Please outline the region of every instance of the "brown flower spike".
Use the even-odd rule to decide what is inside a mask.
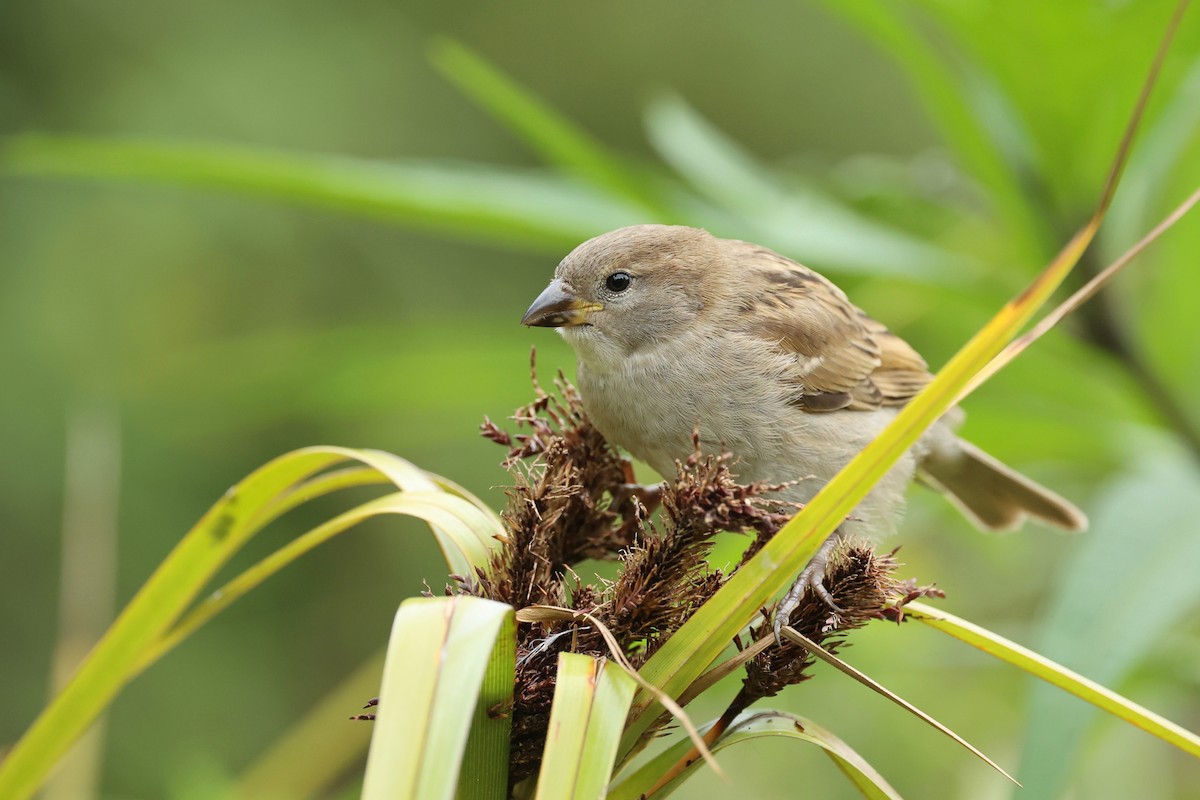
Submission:
[[[634,667],[641,667],[730,577],[706,560],[717,534],[727,532],[753,535],[740,567],[786,523],[797,507],[779,499],[780,485],[739,484],[730,470],[731,455],[702,455],[698,436],[693,436],[694,450],[660,491],[632,486],[632,469],[588,420],[577,391],[561,374],[555,379],[556,395],[545,392],[534,377],[535,400],[512,415],[517,430],[511,434],[485,418],[481,434],[508,449],[503,464],[513,479],[503,517],[509,534],[487,568],[459,579],[455,590],[504,602],[518,609],[533,605],[552,605],[588,612],[609,629]],[[608,646],[593,625],[555,621],[518,624],[510,758],[510,782],[513,786],[538,772],[554,691],[558,653],[566,651],[607,658]],[[845,633],[874,619],[897,618],[897,605],[932,591],[895,580],[893,556],[875,554],[867,544],[848,543],[837,550],[826,583],[842,613],[834,614],[822,600],[806,594],[792,617],[793,627],[832,651],[843,645]],[[755,701],[806,679],[813,659],[802,649],[789,644],[766,649],[747,663],[744,684],[724,717],[731,719]],[[584,582],[573,569],[585,559],[620,561],[617,577]],[[752,641],[769,635],[770,609],[764,609],[764,621],[749,630]],[[653,522],[649,506],[661,499],[661,515]]]

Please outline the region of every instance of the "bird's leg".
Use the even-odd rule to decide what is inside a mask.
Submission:
[[[823,583],[830,557],[835,547],[846,535],[840,526],[823,543],[787,593],[781,600],[776,609],[773,627],[776,641],[779,642],[782,628],[788,625],[792,613],[797,609],[806,590],[810,590],[828,606],[834,613],[841,613],[842,609],[838,607]]]
[[[622,541],[631,541],[640,524],[639,515],[633,501],[635,497],[647,515],[654,511],[660,504],[665,484],[642,485],[637,483],[631,462],[627,459],[622,459],[622,463],[625,482],[610,489],[611,498],[610,509],[616,512],[624,521],[618,532],[618,539]]]
[[[632,463],[629,459],[621,458],[625,482],[611,490],[612,498],[611,508],[618,511],[634,497],[638,499],[648,512],[654,511],[660,503],[664,487],[662,483],[647,485],[637,483]]]
[[[660,483],[650,485],[630,483],[619,486],[614,493],[614,506],[619,507],[625,504],[631,498],[636,497],[648,512],[654,511],[661,502],[664,485]]]

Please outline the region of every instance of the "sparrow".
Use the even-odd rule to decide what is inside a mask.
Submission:
[[[693,432],[697,429],[706,452],[732,452],[738,481],[790,485],[781,492],[785,500],[804,504],[877,435],[932,378],[926,362],[910,345],[853,304],[835,284],[811,269],[757,244],[716,238],[705,230],[682,226],[638,225],[609,232],[581,244],[558,264],[553,279],[525,313],[523,325],[556,328],[578,356],[577,381],[587,415],[605,438],[668,477],[693,451]],[[1085,529],[1088,520],[1077,507],[955,435],[963,413],[955,407],[934,424],[871,491],[821,547],[776,609],[776,637],[808,588],[837,611],[821,580],[837,540],[851,535],[876,541],[894,531],[903,514],[906,488],[914,479],[943,493],[981,530],[1017,529],[1027,517],[1070,532]]]

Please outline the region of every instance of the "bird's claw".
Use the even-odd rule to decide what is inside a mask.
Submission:
[[[781,630],[789,624],[791,615],[798,607],[806,590],[810,590],[835,614],[843,614],[843,609],[837,605],[832,596],[823,583],[823,571],[811,570],[811,566],[805,569],[789,591],[780,602],[776,609],[773,627],[776,643],[782,644]]]
[[[825,541],[777,606],[773,623],[773,630],[777,644],[782,644],[781,631],[789,624],[791,615],[798,607],[806,591],[810,591],[824,603],[835,615],[844,613],[825,586],[823,582],[830,555],[840,536],[836,533]]]

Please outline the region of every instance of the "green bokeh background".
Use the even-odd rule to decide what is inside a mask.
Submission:
[[[373,160],[386,183],[388,161],[459,174],[472,161],[616,204],[595,182],[554,169],[430,61],[448,38],[464,44],[659,184],[673,217],[774,245],[830,274],[863,307],[908,338],[936,368],[1046,261],[1093,205],[1171,5],[1160,2],[898,3],[907,38],[889,38],[876,3],[642,4],[291,2],[177,4],[56,0],[0,7],[0,390],[0,748],[16,740],[48,698],[58,616],[68,430],[91,431],[119,450],[116,595],[124,603],[183,533],[231,483],[280,452],[315,443],[382,448],[451,478],[500,506],[500,450],[475,434],[483,414],[500,419],[529,398],[528,351],[536,344],[543,375],[574,364],[557,336],[516,324],[563,254],[611,221],[585,214],[538,236],[440,226],[435,215],[390,222],[355,213],[183,185],[44,176],[24,167],[10,137],[31,132],[216,144]],[[901,534],[906,573],[947,590],[947,608],[1055,657],[1193,730],[1200,727],[1200,551],[1200,475],[1195,438],[1200,390],[1200,221],[1188,217],[1113,287],[1095,317],[1123,333],[1136,363],[1115,356],[1075,321],[1051,336],[967,401],[969,438],[1082,504],[1097,524],[1089,535],[979,535],[940,499],[917,489]],[[100,787],[102,798],[209,797],[235,778],[326,693],[383,646],[398,601],[446,579],[435,545],[418,524],[388,520],[345,535],[266,583],[130,686],[111,709]],[[1037,692],[1023,676],[923,629],[878,627],[858,635],[847,659],[942,720],[1024,778],[1016,797],[1181,797],[1200,780],[1197,762],[1118,722],[1093,718],[1079,739],[1054,727],[1081,707]],[[938,735],[839,675],[821,670],[778,700],[840,734],[908,797],[1008,797],[1009,785]],[[1183,24],[1094,264],[1106,264],[1200,182],[1200,16]],[[852,790],[820,754],[773,743],[724,757],[736,791],[752,797],[852,796]],[[232,565],[243,568],[334,508],[331,502],[271,529]],[[731,788],[704,774],[681,790],[684,797],[725,797]],[[731,173],[690,141],[717,128]],[[858,224],[899,237],[895,249],[869,250]],[[763,209],[758,180],[797,203]],[[842,209],[808,239],[806,213]],[[611,219],[650,222],[652,215],[625,202]],[[354,707],[328,721],[336,737]],[[721,711],[715,700],[695,711],[701,720]],[[987,172],[990,151],[1010,177]],[[956,123],[955,113],[982,121],[978,130]],[[334,791],[354,792],[354,769]]]

